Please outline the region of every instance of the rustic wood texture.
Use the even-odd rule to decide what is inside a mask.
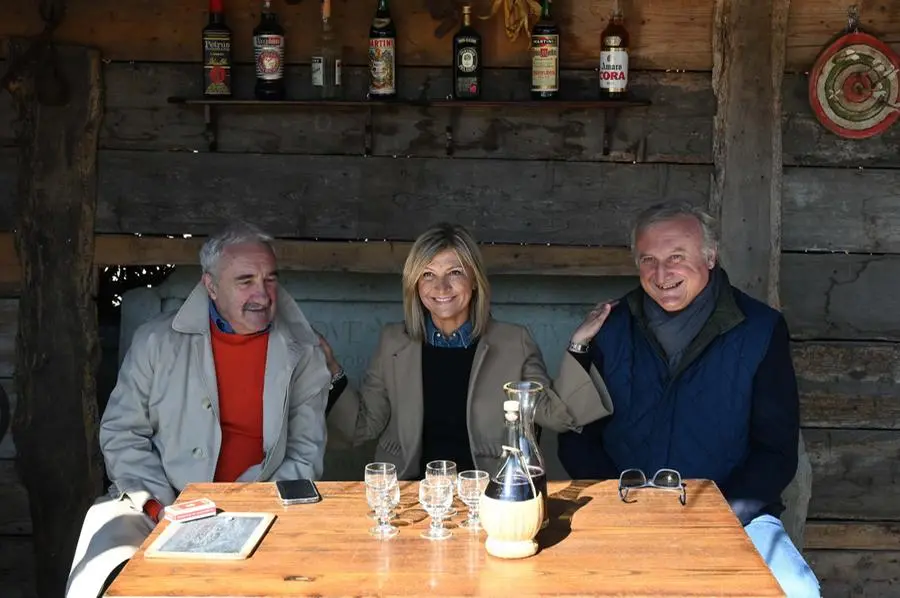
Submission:
[[[651,101],[651,106],[624,108],[616,114],[595,109],[561,110],[548,106],[536,108],[483,107],[449,108],[380,107],[373,109],[372,155],[394,156],[445,157],[447,151],[446,126],[452,126],[452,156],[463,158],[547,159],[591,161],[655,161],[696,163],[709,162],[709,119],[714,109],[707,75],[699,73],[634,72],[630,84],[635,97]],[[107,67],[107,115],[101,135],[101,146],[116,149],[182,149],[207,151],[202,108],[167,104],[169,96],[199,97],[200,91],[196,64],[112,64]],[[219,107],[219,151],[361,155],[365,148],[366,107],[243,107]],[[445,99],[451,87],[450,69],[414,68],[400,82],[400,97],[411,99]],[[529,99],[529,70],[494,69],[485,71],[485,97],[512,101]],[[564,71],[562,77],[569,99],[597,99],[596,74],[591,71]],[[293,98],[312,97],[308,67],[294,67],[288,70],[288,95]],[[365,96],[366,76],[364,69],[348,67],[345,77],[345,98],[361,98]],[[248,67],[237,68],[236,97],[251,97],[253,80]],[[606,119],[616,117],[607,140]]]
[[[784,79],[783,94],[784,109],[783,116],[783,139],[784,159],[785,165],[861,167],[900,167],[900,127],[893,126],[878,136],[862,140],[842,138],[823,127],[813,115],[810,105],[807,74],[786,74]]]
[[[0,299],[0,378],[11,378],[15,369],[15,356],[16,334],[18,327],[18,299]]]
[[[900,452],[900,432],[889,431],[804,429],[804,437],[813,470],[813,483],[808,518],[900,521],[900,483],[895,482],[900,464],[897,457]]]
[[[897,199],[897,190],[900,186],[900,170],[883,169],[793,168],[786,172],[784,191],[784,244],[786,249],[799,250],[807,249],[883,253],[900,253],[900,203]]]
[[[17,473],[14,460],[8,459],[0,459],[0,505],[4,505],[0,510],[0,538],[4,535],[30,535],[32,531],[28,494]]]
[[[321,482],[322,502],[286,509],[279,504],[273,484],[215,486],[202,484],[188,486],[179,499],[207,496],[224,510],[274,512],[278,517],[251,558],[218,570],[214,577],[208,576],[209,563],[147,561],[139,551],[109,589],[108,596],[301,596],[374,595],[389,590],[394,595],[413,596],[425,591],[434,596],[508,595],[513,596],[654,595],[671,592],[695,595],[764,596],[784,595],[713,484],[689,480],[687,509],[670,493],[639,492],[640,510],[619,500],[615,482],[550,482],[551,524],[538,538],[543,550],[526,561],[511,562],[487,556],[483,546],[484,537],[455,529],[447,542],[429,542],[418,537],[429,521],[417,503],[417,483],[401,482],[400,534],[389,542],[373,541],[366,532],[370,526],[362,482]],[[317,556],[298,569],[297,552],[314,551]],[[658,541],[660,534],[679,538],[678,543]],[[460,503],[455,523],[465,517],[465,507]],[[157,536],[162,526],[145,541],[144,548]]]
[[[900,579],[900,551],[887,552],[812,550],[805,555],[819,578],[822,590],[822,596],[829,598],[884,598],[896,595]]]
[[[121,152],[101,152],[97,232],[139,232],[147,234],[207,234],[233,218],[246,218],[280,236],[327,239],[371,239],[412,240],[434,221],[449,219],[467,225],[475,235],[498,243],[536,242],[627,246],[629,224],[638,211],[653,202],[676,198],[702,205],[706,200],[709,168],[699,166],[582,164],[562,162],[368,158],[349,157]]]
[[[482,244],[482,250],[486,265],[491,274],[529,274],[580,276],[625,276],[637,274],[630,250],[622,247],[548,247],[544,245],[508,245]],[[295,271],[329,271],[375,273],[399,273],[411,247],[410,242],[346,242],[275,240],[275,247],[280,269]],[[98,265],[197,265],[199,249],[206,237],[176,238],[127,235],[96,235],[94,263]],[[0,301],[0,360],[3,354],[3,305],[8,303],[10,312],[15,311],[15,300]],[[0,282],[18,283],[20,274],[17,266],[0,274]],[[0,233],[0,263],[5,245],[11,245],[11,233]],[[11,329],[8,351],[12,352],[14,328]],[[9,318],[15,327],[14,314]],[[0,376],[5,372],[0,364]]]
[[[710,210],[719,220],[721,238],[719,253],[733,284],[753,297],[777,307],[779,303],[779,272],[781,245],[782,161],[781,92],[789,0],[716,0],[713,27],[713,62],[712,79],[717,108],[713,121],[713,163],[715,167],[710,199]]]
[[[896,282],[900,276],[900,255],[791,254],[782,255],[782,285],[781,294],[784,312],[794,338],[802,339],[867,340],[900,340],[900,321],[896,316],[900,311],[900,296],[896,291]]]
[[[793,357],[801,397],[801,422],[803,426],[826,428],[855,428],[900,430],[900,345],[893,343],[831,343],[803,342],[794,344]]]
[[[712,119],[715,107],[709,72],[660,72],[632,71],[630,84],[635,96],[653,102],[650,107],[621,110],[615,122],[608,155],[603,154],[603,115],[588,111],[524,110],[461,110],[454,120],[449,110],[424,110],[406,107],[378,111],[373,119],[373,155],[445,156],[445,125],[454,124],[455,157],[526,159],[542,158],[611,161],[654,161],[707,164],[712,163]],[[171,95],[200,95],[197,64],[149,63],[112,63],[104,66],[106,111],[99,144],[104,149],[176,150],[207,151],[202,110],[166,103]],[[364,142],[365,111],[348,109],[317,110],[292,108],[269,110],[243,108],[222,110],[220,117],[220,151],[328,154],[361,154]],[[900,127],[892,127],[880,136],[865,140],[843,139],[821,127],[809,107],[807,75],[786,74],[783,87],[783,157],[785,165],[860,167],[900,167]],[[402,97],[441,97],[447,93],[448,69],[409,68],[400,83]],[[523,99],[528,92],[528,70],[488,69],[485,74],[489,90],[511,99]],[[597,94],[594,71],[563,71],[571,96],[589,98]],[[289,67],[287,83],[291,97],[310,96],[308,67]],[[13,144],[12,107],[8,96],[0,95],[0,146]],[[363,69],[347,67],[346,83],[350,94],[363,94]],[[250,75],[236,79],[236,93],[247,97],[252,81]],[[249,72],[249,67],[240,66],[237,73]]]
[[[14,412],[17,400],[17,396],[14,390],[14,383],[12,378],[0,378],[0,387],[3,391],[8,402],[6,405],[0,404],[0,423],[5,424],[5,428],[0,427],[0,460],[5,459],[15,459],[15,448],[11,431],[11,419]]]
[[[206,3],[184,3],[177,0],[141,0],[122,5],[110,0],[69,0],[68,17],[57,33],[60,40],[96,45],[107,59],[123,61],[200,61],[199,33],[206,21]],[[711,68],[710,43],[713,18],[713,3],[702,0],[684,0],[652,3],[628,2],[624,5],[633,48],[632,61],[636,68],[706,70]],[[847,26],[847,3],[836,0],[793,0],[790,13],[786,67],[796,73],[808,70],[825,44]],[[563,65],[593,68],[598,64],[599,36],[607,21],[614,0],[591,2],[556,2],[553,9],[564,36],[561,48]],[[439,40],[433,33],[440,23],[432,19],[420,0],[394,0],[390,6],[398,28],[399,62],[403,65],[441,65],[450,63],[450,34]],[[346,0],[332,3],[347,64],[365,64],[367,34],[376,3],[358,4]],[[316,2],[302,2],[295,6],[275,5],[287,33],[287,55],[290,62],[308,62],[315,36],[301,30],[317,18]],[[485,39],[486,63],[490,66],[527,66],[526,37],[510,43],[504,35],[501,16],[488,21],[474,20]],[[861,24],[888,43],[900,42],[900,5],[894,0],[862,3]],[[226,3],[228,21],[234,32],[236,60],[250,62],[250,34],[259,17],[259,2]],[[0,37],[38,33],[41,24],[35,7],[27,3],[9,3],[0,24]],[[485,14],[485,0],[478,1],[475,13]]]
[[[0,595],[4,598],[37,598],[34,570],[33,542],[30,537],[0,535]]]
[[[805,540],[805,550],[824,549],[865,550],[900,551],[900,523],[872,522],[848,522],[810,521],[806,527]]]
[[[95,374],[98,358],[97,324],[93,293],[93,224],[96,199],[96,144],[102,114],[99,52],[85,48],[59,46],[56,67],[65,80],[68,96],[62,105],[40,104],[36,90],[40,73],[31,69],[10,86],[22,128],[15,242],[22,260],[23,287],[31,290],[20,298],[16,354],[16,388],[18,400],[13,422],[19,472],[30,497],[39,595],[43,598],[58,597],[64,589],[83,514],[102,488],[103,472],[97,444],[97,412]],[[11,42],[11,57],[26,51],[28,41]]]

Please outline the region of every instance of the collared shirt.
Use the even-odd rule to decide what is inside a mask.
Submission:
[[[220,331],[230,334],[237,334],[228,321],[223,318],[215,305],[214,301],[210,298],[209,303],[209,311],[210,317]]]
[[[213,300],[209,298],[209,311],[210,317],[220,331],[230,334],[237,334],[236,332],[230,324],[219,312]],[[258,332],[261,334],[269,331],[272,325],[271,321],[265,329]]]
[[[474,332],[473,325],[468,320],[461,326],[449,335],[444,335],[435,325],[430,315],[426,316],[426,342],[430,345],[437,347],[452,348],[466,348],[470,346],[474,340],[473,334]]]

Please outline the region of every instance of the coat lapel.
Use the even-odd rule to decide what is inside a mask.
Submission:
[[[403,472],[397,472],[401,476],[406,473],[421,449],[423,408],[422,363],[422,348],[421,343],[410,340],[393,355],[392,361],[393,369],[392,375],[393,391],[388,394],[396,398],[390,407],[397,417],[397,431],[405,464]]]
[[[263,445],[266,455],[270,454],[272,449],[278,441],[286,418],[286,403],[288,395],[289,374],[294,371],[300,357],[299,349],[294,342],[286,337],[277,321],[269,333],[263,391]]]

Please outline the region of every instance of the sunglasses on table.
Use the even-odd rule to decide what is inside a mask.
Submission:
[[[619,496],[623,502],[636,502],[627,500],[628,490],[643,488],[653,488],[680,493],[679,499],[682,505],[686,505],[686,491],[679,472],[672,469],[659,469],[650,481],[641,469],[625,469],[619,476],[618,488]]]

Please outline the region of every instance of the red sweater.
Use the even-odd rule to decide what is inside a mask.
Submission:
[[[242,335],[223,333],[212,322],[210,328],[217,382],[222,440],[214,478],[214,482],[234,482],[248,467],[261,463],[264,457],[263,444],[263,395],[267,349],[269,334]]]

